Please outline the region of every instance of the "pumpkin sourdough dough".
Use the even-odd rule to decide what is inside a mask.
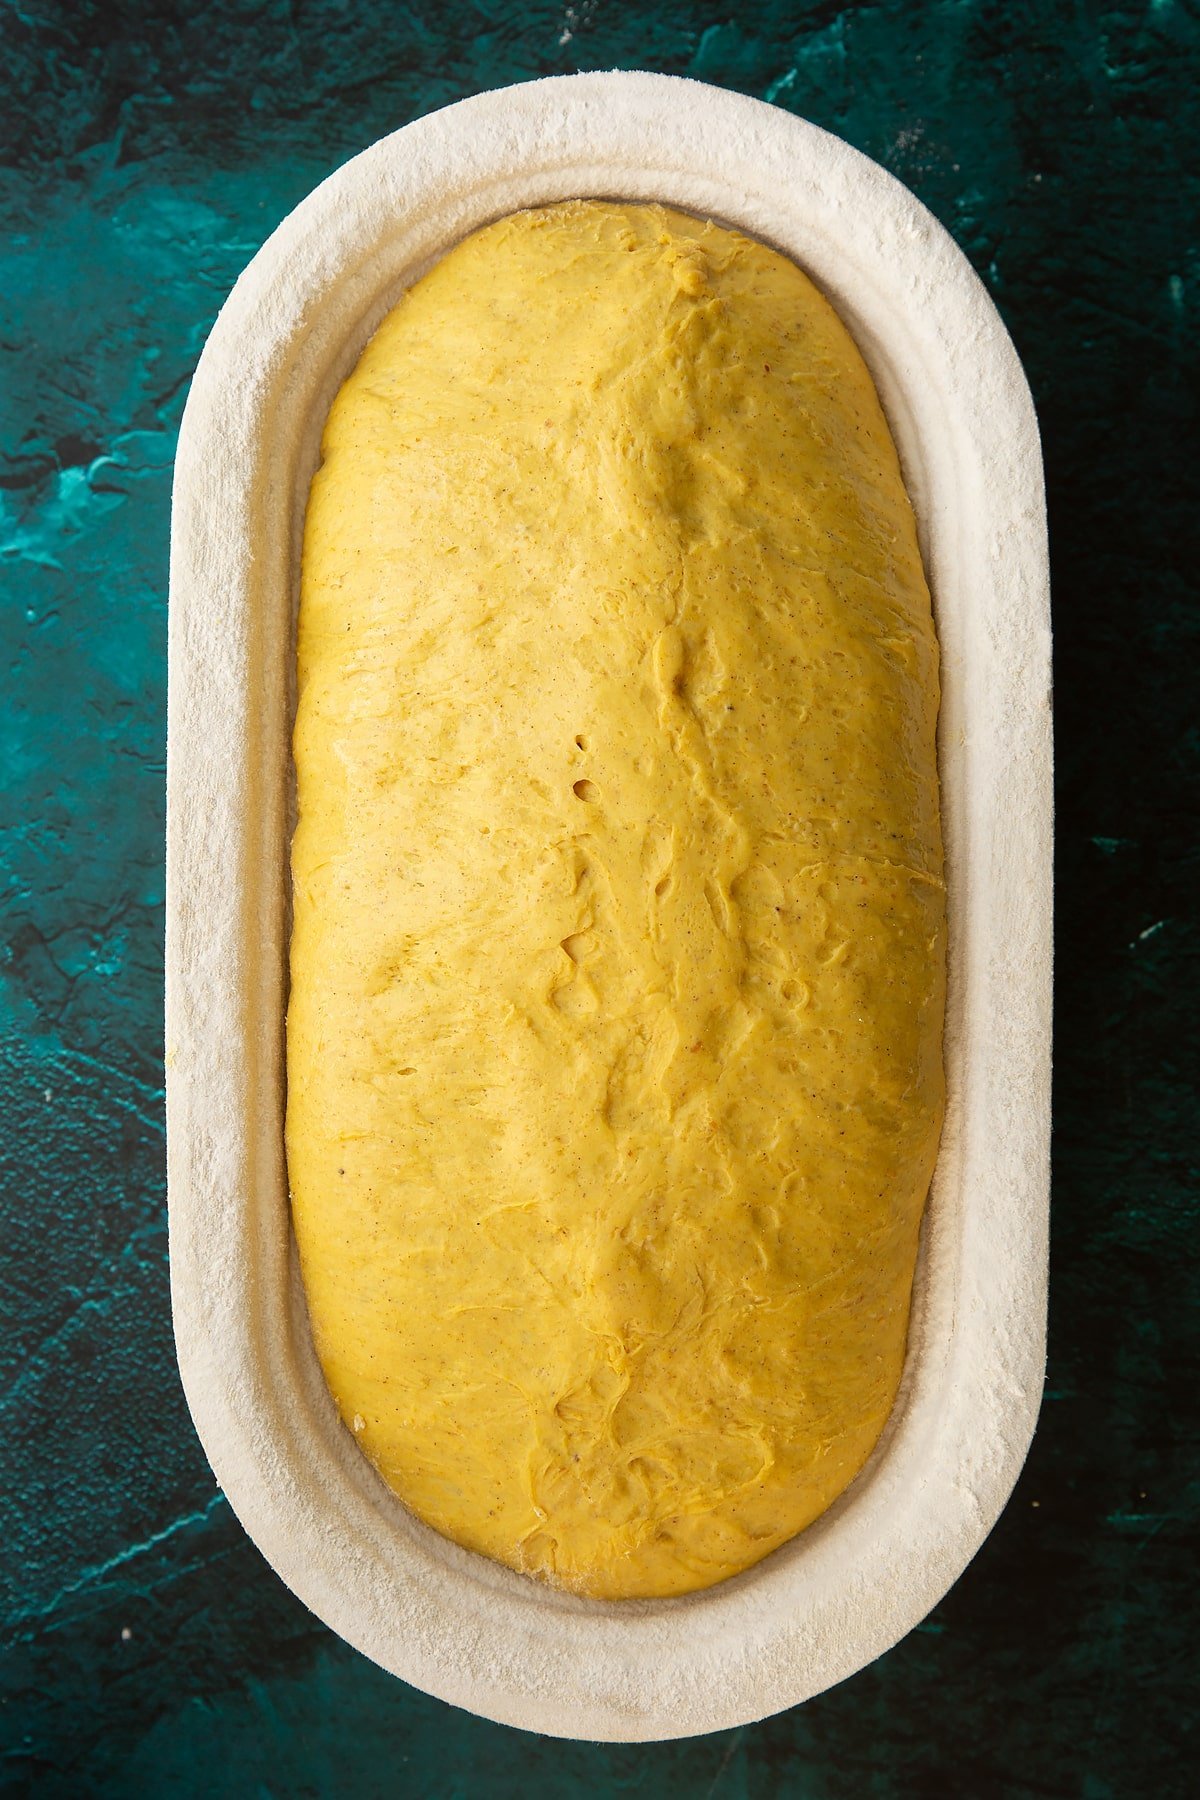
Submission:
[[[316,1346],[338,1408],[371,1461],[414,1512],[457,1542],[592,1597],[674,1595],[752,1565],[823,1512],[863,1465],[890,1410],[901,1372],[918,1229],[936,1152],[943,1102],[944,899],[935,754],[937,651],[912,514],[873,384],[845,328],[803,273],[761,243],[659,207],[573,202],[502,219],[455,248],[386,318],[332,407],[306,517],[300,617],[287,1145],[295,1224]]]

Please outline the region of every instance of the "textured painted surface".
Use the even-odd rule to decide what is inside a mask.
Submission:
[[[1168,1796],[1192,1791],[1197,1451],[1197,980],[1196,465],[1200,15],[1192,0],[1115,7],[952,0],[935,3],[614,6],[415,5],[311,0],[110,6],[48,0],[0,10],[0,207],[3,211],[0,663],[9,678],[0,719],[0,1105],[6,1328],[0,1342],[4,1659],[0,1746],[6,1791],[56,1795],[514,1796],[528,1791],[739,1796]],[[371,1668],[303,1612],[266,1568],[215,1491],[179,1395],[170,1341],[163,1206],[159,1007],[166,549],[171,451],[187,379],[221,297],[269,229],[324,173],[385,130],[470,91],[544,73],[616,65],[687,72],[773,100],[838,131],[907,181],[954,233],[992,289],[1026,360],[1045,431],[1054,566],[1059,777],[1058,998],[1051,1358],[1042,1426],[1014,1502],[966,1575],[920,1631],[845,1686],[765,1725],[676,1745],[601,1748],[542,1741],[451,1712]]]

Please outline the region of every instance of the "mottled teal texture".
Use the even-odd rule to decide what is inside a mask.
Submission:
[[[1136,6],[983,0],[765,4],[396,5],[374,0],[198,0],[192,5],[0,0],[3,607],[0,1045],[6,1328],[0,1338],[6,1792],[73,1796],[657,1796],[1153,1800],[1194,1792],[1197,1449],[1197,903],[1197,391],[1200,25],[1195,0],[1148,0]],[[633,66],[688,73],[771,100],[840,133],[907,181],[955,235],[993,292],[1025,357],[1044,427],[1054,560],[1058,745],[1058,1009],[1051,1356],[1041,1430],[1012,1504],[979,1557],[929,1621],[880,1662],[830,1694],[761,1726],[675,1745],[568,1746],[482,1723],[393,1682],[316,1624],[267,1569],[218,1494],[190,1426],[175,1374],[168,1312],[160,1056],[165,602],[170,468],[180,410],[198,350],[234,277],[278,219],[341,160],[412,117],[480,89],[556,71]]]

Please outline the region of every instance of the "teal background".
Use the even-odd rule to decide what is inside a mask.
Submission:
[[[1197,565],[1200,15],[1194,0],[1124,6],[963,0],[766,4],[393,5],[376,0],[198,0],[182,5],[0,0],[0,330],[4,359],[0,452],[3,705],[0,709],[0,1138],[5,1324],[0,1336],[0,1572],[5,1650],[0,1732],[4,1791],[42,1796],[482,1796],[567,1795],[880,1797],[1171,1796],[1196,1791],[1197,1258]],[[552,72],[634,66],[689,74],[771,100],[840,133],[907,182],[957,238],[991,290],[1026,362],[1044,430],[1053,552],[1058,752],[1058,893],[1053,1288],[1049,1372],[1040,1431],[1012,1504],[972,1566],[927,1622],[871,1668],[802,1708],[757,1726],[684,1743],[627,1747],[560,1744],[484,1723],[403,1687],[334,1639],[285,1591],[241,1532],[199,1452],[174,1372],[167,1289],[160,1026],[166,570],[170,474],[178,420],[197,353],[235,276],[279,219],[339,162],[408,119],[481,89]]]

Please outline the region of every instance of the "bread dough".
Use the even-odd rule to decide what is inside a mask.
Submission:
[[[507,217],[460,243],[388,315],[332,406],[308,506],[300,610],[287,1138],[293,1216],[316,1348],[341,1415],[384,1478],[418,1515],[459,1543],[584,1594],[610,1598],[684,1593],[753,1564],[820,1514],[861,1468],[887,1417],[900,1379],[918,1231],[941,1125],[945,929],[936,763],[937,649],[911,509],[873,384],[848,332],[795,265],[743,235],[659,207],[578,201]]]

